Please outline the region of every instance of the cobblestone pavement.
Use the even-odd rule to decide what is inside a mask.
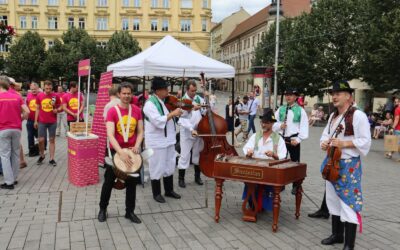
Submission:
[[[242,222],[241,217],[241,196],[243,183],[225,181],[220,223],[214,223],[214,179],[208,179],[205,186],[198,186],[194,184],[192,167],[187,173],[187,189],[177,187],[177,176],[175,176],[175,190],[183,196],[181,200],[167,199],[167,203],[161,205],[152,200],[150,184],[137,188],[137,205],[135,211],[143,221],[141,225],[133,224],[124,218],[124,192],[113,190],[108,211],[109,217],[106,223],[100,223],[96,220],[102,180],[99,184],[81,188],[76,187],[68,182],[67,169],[67,145],[65,137],[57,137],[56,145],[57,149],[56,160],[59,166],[53,167],[47,164],[36,166],[36,158],[28,158],[28,167],[22,170],[18,178],[19,183],[13,191],[0,190],[0,249],[166,249],[342,249],[342,244],[335,247],[322,247],[320,240],[330,234],[330,221],[307,218],[307,213],[314,211],[320,203],[324,192],[324,183],[318,171],[323,155],[318,146],[318,140],[323,128],[311,128],[309,139],[302,144],[302,161],[308,164],[307,177],[303,183],[304,193],[300,219],[295,221],[295,200],[288,189],[282,193],[278,233],[271,232],[272,214],[267,211],[259,215],[257,223]],[[364,160],[363,165],[364,169],[363,182],[365,205],[363,213],[364,219],[363,233],[357,235],[357,249],[400,249],[400,200],[397,195],[400,190],[400,163],[383,158],[383,140],[374,140],[371,152]],[[219,111],[224,111],[223,106],[227,99],[226,94],[219,93]],[[26,149],[26,135],[24,135],[24,148]],[[99,169],[101,177],[105,170]]]

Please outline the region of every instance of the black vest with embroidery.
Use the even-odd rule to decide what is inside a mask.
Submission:
[[[347,113],[346,117],[344,118],[345,124],[345,128],[344,135],[346,136],[350,136],[354,135],[353,122],[354,112],[358,109],[355,107],[351,107],[349,111]],[[333,115],[332,120],[336,118],[339,115],[338,110],[335,110],[333,113]]]

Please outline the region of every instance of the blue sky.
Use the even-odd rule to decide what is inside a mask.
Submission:
[[[218,22],[222,20],[222,19],[239,10],[241,5],[248,12],[252,15],[268,5],[271,1],[269,0],[211,0],[212,6],[211,5],[213,17],[212,20],[214,22]]]

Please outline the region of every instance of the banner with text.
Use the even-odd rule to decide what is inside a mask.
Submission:
[[[96,106],[93,121],[92,129],[92,133],[97,135],[99,137],[98,142],[98,157],[97,157],[99,165],[104,165],[104,161],[106,146],[107,137],[106,132],[106,128],[104,119],[103,114],[105,105],[110,101],[108,94],[108,90],[112,87],[112,83],[113,73],[111,70],[110,72],[106,72],[101,74],[98,92],[96,102]]]
[[[90,63],[90,59],[87,59],[79,61],[78,70],[78,74],[79,78],[81,76],[85,76],[89,75]]]

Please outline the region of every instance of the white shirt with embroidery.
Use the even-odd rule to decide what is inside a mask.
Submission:
[[[269,136],[266,141],[262,138],[259,140],[258,145],[258,150],[253,153],[253,157],[255,158],[264,159],[273,159],[272,157],[268,157],[265,153],[268,151],[272,151],[273,153],[273,142],[271,136]],[[277,149],[278,159],[282,159],[286,158],[287,152],[287,151],[284,140],[280,135]],[[249,149],[254,150],[255,150],[255,144],[256,134],[253,134],[243,148],[243,151],[245,155],[246,155]]]
[[[359,110],[355,110],[353,117],[353,127],[354,135],[350,136],[344,136],[345,128],[345,121],[346,120],[342,119],[343,115],[339,115],[335,121],[331,123],[333,113],[331,114],[327,125],[324,130],[320,139],[320,145],[324,141],[329,140],[334,133],[338,125],[340,120],[343,127],[343,131],[339,134],[337,138],[341,140],[349,141],[351,140],[355,146],[355,148],[342,148],[341,150],[342,152],[341,159],[348,159],[353,157],[357,157],[361,155],[366,156],[370,149],[371,144],[371,140],[370,125],[367,117],[365,113]],[[329,130],[329,125],[331,127]]]
[[[301,142],[309,137],[309,127],[307,114],[303,108],[301,108],[301,114],[300,121],[299,123],[295,123],[293,122],[294,114],[293,112],[290,108],[287,113],[287,117],[286,121],[287,127],[286,126],[284,137],[288,137],[290,136],[298,133],[298,137],[293,137],[297,142],[301,143]],[[283,123],[285,121],[280,121],[280,115],[279,108],[275,113],[275,118],[277,121],[273,126],[273,131],[278,133],[282,135],[283,131],[280,127]]]

